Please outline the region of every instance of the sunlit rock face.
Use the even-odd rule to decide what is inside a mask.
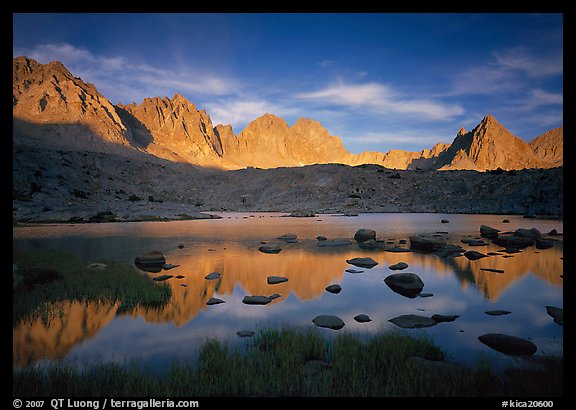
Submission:
[[[532,140],[529,144],[536,156],[547,163],[552,167],[563,166],[563,127],[559,127],[544,133]]]
[[[71,149],[84,149],[106,151],[113,150],[115,146],[130,146],[126,135],[127,130],[110,101],[99,93],[94,85],[85,82],[71,74],[60,62],[52,62],[48,64],[39,64],[34,60],[24,57],[18,57],[13,60],[13,138],[20,143],[26,142],[35,146],[47,146]]]
[[[461,129],[450,147],[439,156],[435,168],[446,169],[464,169],[484,171],[500,168],[504,170],[531,168],[543,168],[550,167],[535,155],[530,145],[520,138],[512,134],[505,128],[492,116],[488,115],[484,117],[481,123],[471,131],[466,133]]]
[[[529,168],[551,168],[563,165],[563,127],[554,129],[533,140],[530,144],[513,135],[489,114],[471,132],[461,128],[452,144],[436,144],[432,148],[414,152],[398,150],[352,154],[344,146],[340,138],[332,135],[320,122],[307,118],[300,118],[290,127],[283,118],[267,113],[255,119],[236,136],[230,125],[213,125],[210,115],[178,93],[171,98],[159,97],[145,98],[140,104],[114,105],[92,85],[75,76],[60,62],[42,64],[24,56],[13,59],[13,97],[14,141],[30,145],[102,152],[116,152],[122,146],[125,155],[142,152],[173,161],[223,169],[293,167],[306,165],[335,163],[350,165],[374,164],[393,169],[461,169],[485,171],[500,168],[507,170]]]

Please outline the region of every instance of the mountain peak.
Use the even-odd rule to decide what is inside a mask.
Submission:
[[[496,124],[498,123],[493,115],[486,115],[481,122],[481,124]]]

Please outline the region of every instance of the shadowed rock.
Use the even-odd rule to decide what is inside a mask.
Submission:
[[[436,321],[428,317],[410,314],[408,315],[402,315],[395,318],[388,320],[391,322],[400,327],[405,328],[421,328],[433,326],[438,323]]]
[[[496,239],[498,236],[499,230],[486,225],[481,225],[480,228],[480,233],[481,237],[487,238],[490,239]]]
[[[281,251],[281,247],[277,244],[263,244],[259,247],[259,251],[269,254],[276,254],[280,252]]]
[[[212,297],[205,303],[208,305],[213,305],[218,304],[225,303],[225,301],[218,298]]]
[[[313,322],[316,326],[338,330],[344,327],[344,322],[338,316],[332,315],[319,315],[313,319]]]
[[[554,322],[558,324],[563,326],[563,308],[556,307],[550,306],[546,306],[547,313],[554,319]]]
[[[502,353],[510,355],[532,355],[537,351],[537,347],[535,344],[528,340],[513,336],[502,334],[485,334],[478,337],[479,340],[484,344]]]
[[[356,266],[370,269],[378,264],[376,261],[369,257],[360,257],[356,258],[353,258],[345,261],[348,263]]]
[[[470,260],[477,260],[488,256],[484,254],[476,251],[468,251],[464,253],[464,256]]]
[[[268,276],[267,279],[267,283],[270,284],[275,284],[282,283],[288,281],[288,278],[280,276]]]
[[[430,318],[432,319],[438,323],[445,322],[450,322],[455,321],[456,318],[460,317],[460,315],[447,315],[435,314]]]
[[[145,254],[135,257],[135,265],[139,268],[146,271],[156,273],[161,271],[166,263],[164,255],[159,251],[152,251]]]
[[[384,282],[395,292],[409,298],[415,298],[422,290],[424,286],[423,282],[419,276],[413,273],[404,272],[406,273],[399,273],[390,275],[385,278]]]
[[[357,322],[362,323],[370,322],[372,320],[368,315],[364,314],[358,314],[360,315],[356,315],[354,318]]]
[[[326,287],[325,290],[331,293],[337,294],[338,292],[339,294],[342,289],[341,286],[337,284],[333,284]]]
[[[368,229],[361,229],[357,230],[354,236],[354,240],[358,242],[364,242],[371,239],[374,240],[376,239],[376,233],[374,230]]]
[[[389,266],[389,269],[394,270],[402,270],[408,268],[408,264],[404,262],[399,262],[395,264]]]

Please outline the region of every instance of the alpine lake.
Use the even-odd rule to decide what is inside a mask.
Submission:
[[[315,329],[328,339],[345,331],[366,339],[380,331],[397,330],[412,335],[425,335],[447,353],[450,360],[470,366],[485,358],[497,366],[520,365],[527,359],[502,353],[482,343],[478,336],[491,333],[501,333],[529,340],[538,347],[534,356],[545,355],[563,356],[563,326],[549,314],[547,307],[563,308],[563,220],[525,218],[519,215],[379,213],[350,216],[320,214],[313,217],[291,217],[283,213],[241,213],[223,212],[220,219],[155,222],[20,225],[13,227],[13,247],[20,250],[59,249],[82,258],[87,264],[113,260],[128,264],[151,278],[167,275],[172,294],[167,304],[159,309],[125,308],[119,303],[66,301],[62,305],[60,313],[47,321],[40,318],[13,326],[13,367],[55,362],[69,362],[84,367],[110,362],[137,363],[160,373],[175,361],[194,360],[200,346],[209,339],[216,338],[232,346],[247,344],[251,333],[263,328],[287,326]],[[553,244],[541,249],[534,245],[512,252],[479,235],[482,224],[497,229],[502,233],[535,228]],[[440,238],[451,244],[487,255],[479,259],[470,259],[461,252],[449,254],[411,249],[411,237],[419,235]],[[392,289],[383,279],[400,272],[415,273],[425,285],[419,294],[406,296]],[[451,319],[426,327],[402,328],[390,320],[404,315],[431,316],[440,314]],[[161,251],[169,268],[152,271],[136,267],[135,258],[152,251]],[[375,230],[378,246],[373,249],[359,246],[353,235],[360,229]],[[339,330],[317,326],[312,320],[321,315],[335,315],[345,323]],[[378,263],[372,268],[357,266],[347,261],[369,257]],[[265,296],[266,304],[247,304],[245,296]],[[278,245],[280,250],[274,253],[263,252],[260,247],[271,244]],[[389,268],[401,262],[409,265],[400,271]],[[360,314],[367,315],[367,321],[357,320]],[[553,229],[559,234],[548,238]]]

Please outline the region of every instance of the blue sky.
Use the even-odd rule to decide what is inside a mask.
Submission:
[[[231,124],[237,135],[251,121],[267,112],[282,117],[291,125],[300,117],[316,119],[333,135],[339,136],[348,150],[355,153],[368,150],[386,152],[392,149],[419,151],[440,142],[451,143],[460,128],[472,129],[489,113],[512,133],[529,141],[547,130],[563,125],[563,15],[558,13],[313,13],[181,14],[18,13],[13,15],[13,57],[25,55],[43,63],[59,60],[75,75],[96,85],[99,91],[113,103],[141,103],[145,97],[183,95],[210,115],[214,124]]]

